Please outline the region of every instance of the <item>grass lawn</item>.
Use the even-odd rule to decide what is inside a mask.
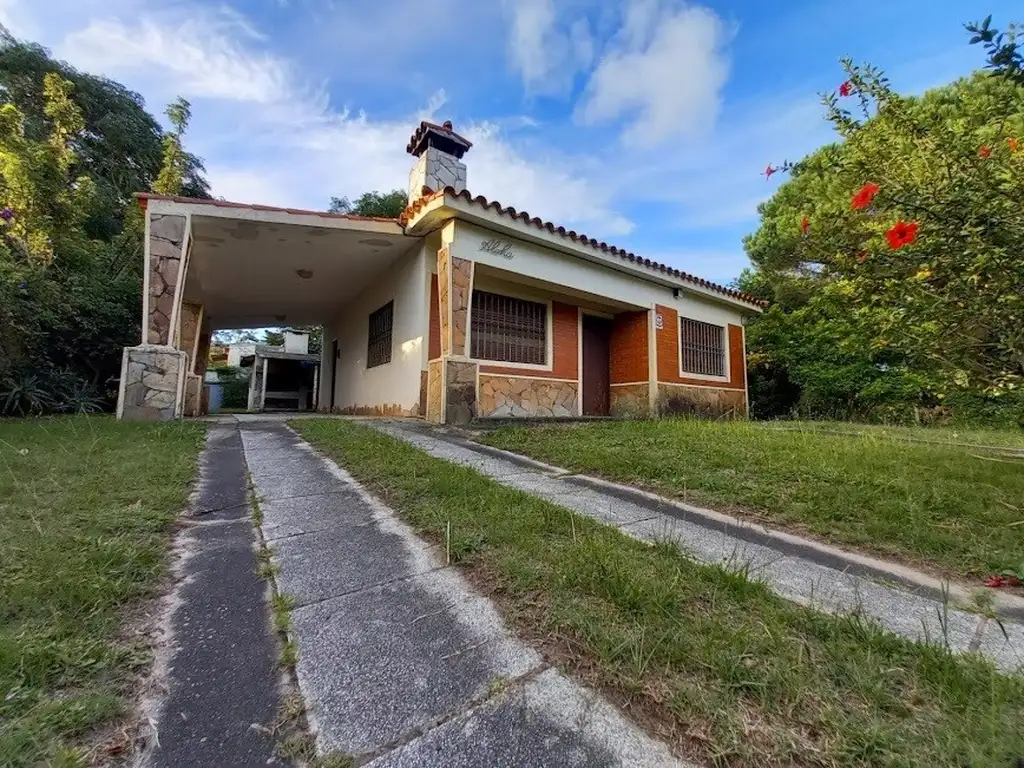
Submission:
[[[118,422],[109,417],[71,417],[63,418],[0,421],[0,766],[76,765],[76,750],[94,729],[113,723],[124,713],[133,675],[149,660],[141,640],[125,632],[124,624],[137,600],[152,594],[164,570],[163,556],[170,541],[172,523],[185,504],[204,435],[204,425],[179,423],[158,425]]]
[[[861,434],[832,434],[818,426],[804,429],[764,423],[663,420],[526,428],[504,428],[481,436],[481,442],[528,455],[566,468],[648,488],[693,503],[758,518],[764,523],[814,535],[826,540],[909,562],[939,575],[971,580],[1024,562],[1024,460],[1000,452],[949,444],[953,433],[930,429],[931,443],[897,441],[888,433],[866,428]],[[991,445],[999,433],[967,433]],[[1007,433],[1004,442],[1015,439],[1014,433]]]
[[[828,421],[777,421],[773,422],[759,422],[760,426],[789,431],[813,431],[872,436],[879,438],[960,446],[983,446],[1007,448],[1015,451],[1024,449],[1024,429],[1013,429],[895,426]]]
[[[465,467],[453,465],[359,424],[334,420],[300,420],[292,424],[312,445],[338,461],[428,539],[446,544],[467,577],[498,602],[514,631],[535,643],[561,668],[599,689],[686,756],[720,765],[870,765],[1007,766],[1024,751],[1024,677],[1001,677],[982,659],[954,657],[939,647],[921,646],[882,632],[865,621],[821,615],[784,600],[740,574],[691,562],[670,545],[652,547],[542,500],[498,484]]]

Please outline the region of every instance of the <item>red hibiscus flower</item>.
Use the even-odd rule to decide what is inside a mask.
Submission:
[[[879,186],[869,182],[864,185],[855,195],[852,199],[851,205],[854,210],[858,210],[866,208],[870,206],[875,196],[880,190]]]
[[[838,92],[841,97],[849,97],[852,91],[852,86],[850,81],[845,81],[838,87]]]
[[[905,245],[912,244],[916,239],[919,226],[917,222],[908,223],[904,221],[900,220],[889,230],[885,233],[891,249],[896,250]]]
[[[800,224],[801,230],[804,234],[807,234],[809,229],[810,223],[808,216],[803,216]]]
[[[1010,575],[990,575],[984,580],[984,585],[991,588],[1014,587],[1021,586],[1021,581],[1016,576]]]
[[[983,159],[988,159],[992,153],[992,149],[987,145],[982,145],[978,150],[978,156]]]
[[[1020,146],[1020,142],[1015,137],[1010,137],[1007,141],[1008,146],[1010,151],[1015,153],[1019,150]]]
[[[766,178],[766,180],[770,179],[770,176],[778,170],[774,168],[769,164],[766,168],[763,174]]]

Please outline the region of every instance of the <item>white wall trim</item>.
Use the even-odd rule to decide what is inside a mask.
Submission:
[[[145,211],[143,256],[144,260],[143,279],[143,290],[141,336],[140,344],[148,344],[149,317],[150,311],[150,276],[151,268],[150,261],[151,257],[150,234],[150,215],[149,210]]]
[[[180,331],[179,326],[184,293],[184,289],[190,260],[191,234],[191,214],[186,214],[185,223],[182,239],[178,274],[176,278],[175,291],[168,333],[168,345],[175,348]]]
[[[649,308],[647,322],[648,326],[649,364],[649,408],[652,415],[657,407],[658,353],[656,319],[658,314],[656,302]]]
[[[577,305],[577,344],[578,350],[577,361],[578,369],[577,416],[582,416],[583,412],[582,408],[583,392],[583,309]]]
[[[710,384],[696,384],[679,382],[663,381],[658,381],[657,384],[662,384],[670,386],[686,387],[717,390],[734,391],[742,391],[740,388]]]
[[[481,371],[478,365],[478,377],[485,376],[509,379],[513,378],[520,379],[544,381],[554,381],[576,383],[576,379],[561,377],[538,376],[526,375],[507,374],[491,371]]]

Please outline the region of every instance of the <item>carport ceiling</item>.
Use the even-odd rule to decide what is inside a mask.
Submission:
[[[292,325],[317,325],[331,320],[346,303],[393,266],[400,257],[419,244],[420,239],[405,236],[397,225],[382,223],[369,230],[367,223],[326,220],[326,226],[210,216],[192,216],[192,247],[184,294],[185,300],[203,303],[215,329]]]

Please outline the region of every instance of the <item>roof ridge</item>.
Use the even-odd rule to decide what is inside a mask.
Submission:
[[[441,190],[434,191],[427,187],[423,187],[421,196],[407,206],[397,220],[404,226],[427,204],[437,198],[449,194],[485,208],[492,208],[500,215],[521,220],[538,228],[615,256],[652,270],[660,272],[760,307],[765,307],[768,303],[752,295],[723,286],[670,266],[641,257],[632,252],[576,232],[543,220],[524,211],[517,211],[513,206],[504,206],[496,200],[492,201],[481,195],[474,196],[467,190],[458,191],[450,185]]]

